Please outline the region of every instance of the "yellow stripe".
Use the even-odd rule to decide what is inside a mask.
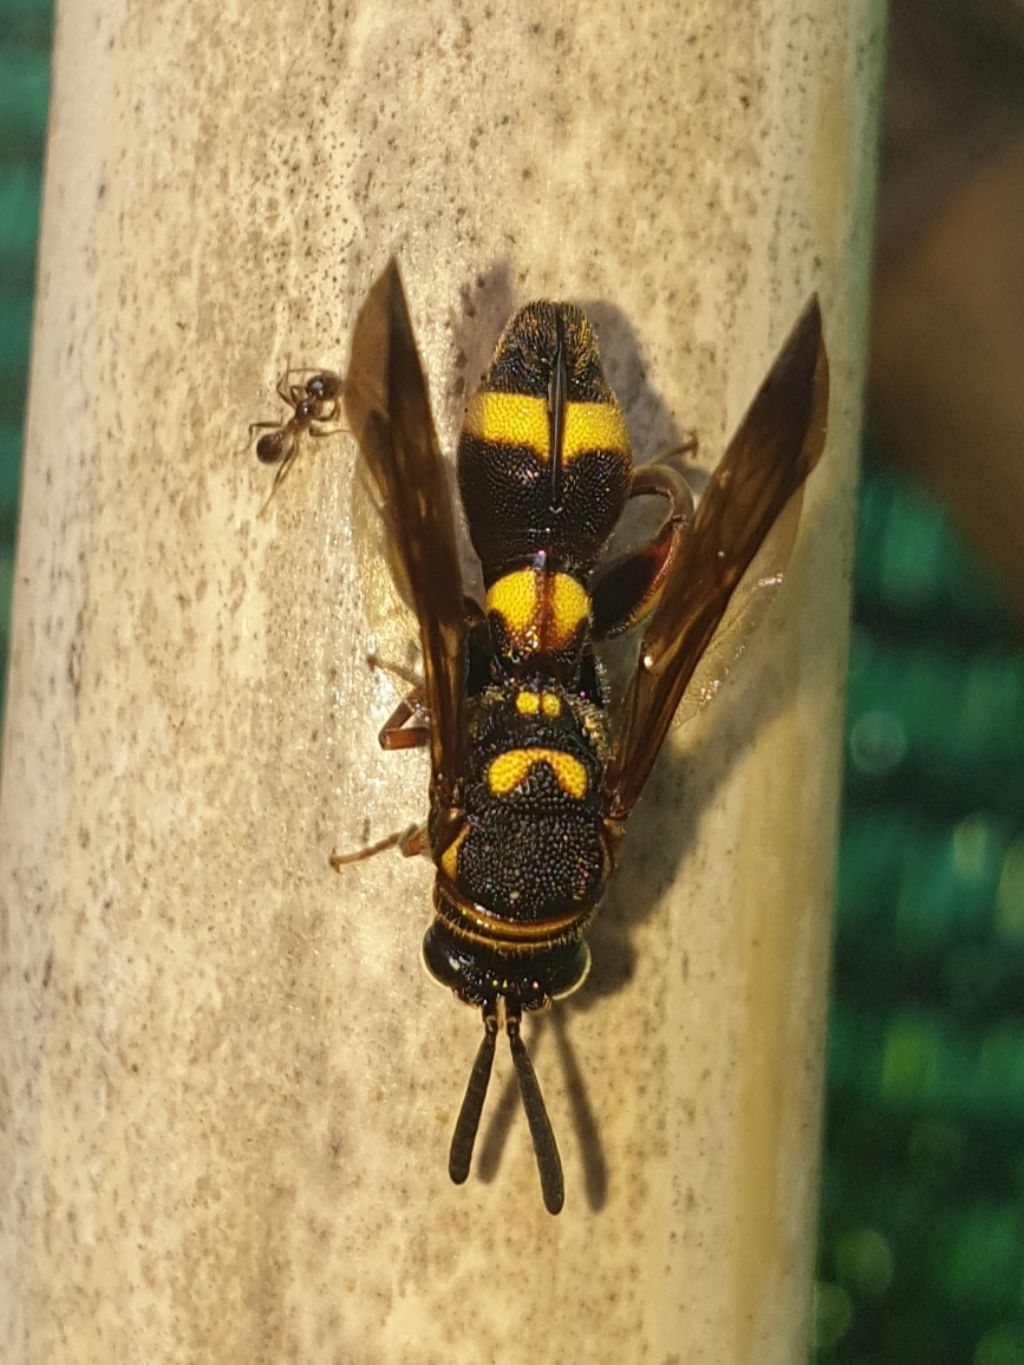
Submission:
[[[544,748],[512,749],[491,761],[487,775],[488,788],[495,796],[507,796],[523,783],[532,768],[540,763],[546,763],[551,769],[560,788],[573,799],[580,800],[586,795],[588,785],[587,774],[583,764],[574,757],[562,751]]]
[[[628,457],[631,449],[628,431],[620,408],[615,402],[583,403],[567,403],[563,448],[563,462],[568,465],[576,458],[593,450],[612,450]]]
[[[545,651],[557,652],[569,648],[580,625],[589,619],[590,599],[586,591],[573,576],[563,573],[551,573],[529,567],[512,571],[496,581],[487,592],[486,610],[501,617],[510,640],[519,649],[530,654]]]
[[[463,428],[465,435],[488,442],[529,447],[544,463],[549,460],[550,419],[547,399],[511,393],[482,391],[475,393],[468,403]],[[562,457],[565,465],[593,450],[611,450],[628,457],[631,449],[628,431],[620,407],[614,402],[569,402],[566,407]]]
[[[459,851],[469,832],[469,825],[464,823],[457,835],[444,851],[441,857],[441,866],[445,872],[453,881],[456,877]]]
[[[507,574],[493,584],[486,594],[487,610],[500,616],[511,639],[521,648],[534,652],[540,647],[540,624],[538,620],[540,599],[540,575],[533,568],[525,568]]]
[[[541,460],[547,461],[550,427],[547,399],[540,397],[533,397],[512,393],[482,391],[475,393],[468,403],[463,428],[464,434],[484,441],[502,444],[526,446],[535,452]]]
[[[559,716],[562,710],[562,704],[560,699],[556,694],[548,692],[541,693],[541,707],[545,716],[549,718],[553,718]]]
[[[562,711],[562,702],[558,695],[547,691],[539,693],[522,689],[516,695],[516,708],[519,714],[532,718],[542,712],[545,717],[550,718],[558,717]]]
[[[552,616],[544,622],[545,643],[549,649],[564,649],[570,644],[581,622],[589,619],[590,598],[580,583],[569,574],[557,573],[551,586],[550,609]]]

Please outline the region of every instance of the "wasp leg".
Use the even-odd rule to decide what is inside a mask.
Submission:
[[[397,848],[404,857],[417,856],[427,851],[427,824],[409,826],[405,830],[397,831],[375,843],[347,853],[334,852],[330,855],[329,862],[332,868],[337,872],[344,866],[367,859],[392,848]]]
[[[695,456],[699,450],[699,439],[697,431],[693,429],[686,429],[681,443],[670,451],[659,456],[659,463],[682,456]]]
[[[430,738],[429,725],[425,723],[429,718],[423,681],[411,670],[399,664],[385,662],[372,653],[366,657],[370,667],[388,672],[409,684],[412,690],[397,706],[378,734],[378,742],[383,749],[390,751],[426,746]],[[408,725],[409,720],[417,719],[420,724]]]
[[[416,693],[422,693],[424,686],[424,679],[412,669],[399,663],[382,659],[374,650],[366,655],[366,661],[371,669],[380,670],[400,679],[407,684]]]
[[[421,689],[417,689],[400,702],[379,733],[378,741],[382,749],[391,751],[422,747],[429,743],[430,737],[429,724],[408,725],[411,719],[423,720],[425,716],[424,694]]]
[[[669,501],[670,513],[665,525],[648,544],[635,551],[617,557],[598,570],[592,585],[592,634],[595,639],[606,639],[622,633],[643,621],[653,609],[680,550],[693,518],[693,499],[687,484],[674,469],[662,464],[640,466],[634,475],[629,497],[658,496]]]

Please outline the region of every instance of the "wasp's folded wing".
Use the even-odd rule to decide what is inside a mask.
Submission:
[[[427,700],[430,712],[432,768],[443,801],[449,796],[461,770],[465,652],[464,608],[453,509],[432,418],[427,390],[397,264],[392,260],[373,286],[359,314],[354,330],[350,364],[344,387],[345,413],[378,492],[398,576],[414,607],[419,622]]]
[[[634,805],[694,672],[713,640],[732,597],[769,533],[818,461],[824,445],[828,397],[828,369],[817,298],[808,305],[780,353],[704,492],[687,541],[644,634],[639,666],[624,699],[618,739],[606,780],[611,816],[622,819]]]

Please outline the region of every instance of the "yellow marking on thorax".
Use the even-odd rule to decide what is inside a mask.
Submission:
[[[503,392],[480,391],[473,395],[467,406],[463,427],[464,435],[488,442],[527,447],[545,464],[550,458],[550,414],[547,398]],[[629,458],[631,451],[629,435],[622,412],[617,403],[612,402],[570,402],[566,405],[562,455],[563,463],[567,464],[592,450],[611,450]]]
[[[524,748],[507,751],[492,761],[487,772],[488,789],[496,796],[507,796],[521,785],[536,764],[545,763],[549,765],[560,788],[572,799],[581,800],[586,795],[588,784],[586,769],[578,759],[562,751],[545,748]]]
[[[512,645],[527,653],[558,652],[569,647],[580,625],[589,619],[590,599],[582,585],[569,574],[548,572],[529,567],[512,571],[496,581],[487,592],[486,603],[488,613],[500,615]]]
[[[456,879],[459,851],[469,832],[469,825],[464,823],[455,838],[444,851],[441,857],[441,866],[446,875],[453,880]]]
[[[525,690],[520,690],[516,696],[516,709],[523,716],[536,716],[542,711],[545,717],[554,718],[560,715],[562,710],[562,702],[556,693],[544,692],[539,693]]]

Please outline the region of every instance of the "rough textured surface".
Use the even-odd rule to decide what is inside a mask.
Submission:
[[[600,1],[574,11],[535,5],[377,7],[119,6],[67,4],[59,25],[22,527],[17,574],[2,819],[3,1093],[0,1355],[8,1362],[503,1362],[509,1359],[789,1364],[802,1354],[809,1292],[853,464],[861,373],[880,11],[822,0],[759,1],[742,18],[710,1],[628,14]],[[451,1187],[444,1154],[479,1026],[419,970],[430,869],[386,857],[335,878],[326,855],[419,817],[426,773],[418,756],[381,754],[373,735],[394,701],[389,681],[369,674],[351,529],[352,453],[343,439],[317,444],[258,521],[267,475],[243,448],[247,421],[276,410],[271,382],[286,362],[343,366],[354,308],[390,252],[400,255],[445,443],[451,449],[465,397],[513,305],[548,292],[590,308],[639,452],[655,452],[695,425],[710,465],[810,289],[821,290],[833,363],[832,443],[812,486],[791,581],[736,684],[654,773],[594,936],[595,972],[585,993],[532,1030],[536,1059],[565,1156],[569,1206],[557,1221],[542,1211],[526,1131],[500,1071],[480,1153],[485,1179]]]

